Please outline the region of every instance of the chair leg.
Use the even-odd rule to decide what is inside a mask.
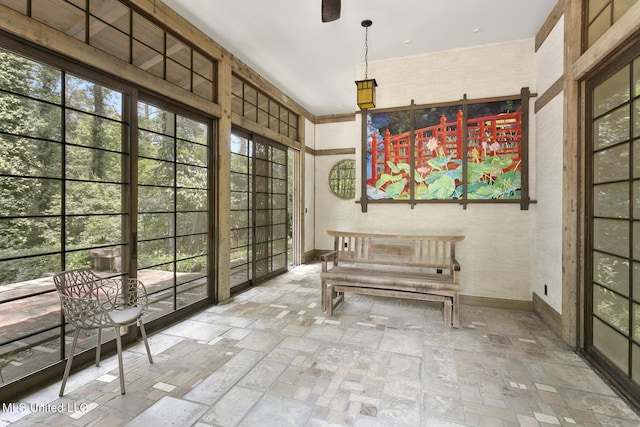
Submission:
[[[140,329],[146,349],[150,365],[151,364],[153,364],[152,356],[150,350],[149,343],[148,345],[147,337],[143,321],[140,318],[139,323]]]
[[[125,394],[124,375],[123,369],[122,350],[122,345],[120,333],[120,326],[115,326],[116,339],[117,351],[119,366],[120,385],[121,389],[121,394],[123,395]]]
[[[450,298],[446,297],[445,296],[443,307],[444,323],[444,327],[445,331],[450,331],[451,329],[452,317],[451,319],[452,313],[452,303]]]
[[[74,335],[70,353],[68,357],[59,394],[62,398],[66,384],[70,371],[77,343],[79,337],[80,329],[76,328]],[[64,337],[62,337],[63,344],[64,346]]]
[[[98,328],[97,340],[96,351],[96,358],[95,365],[96,367],[100,366],[101,345],[102,339],[102,329]]]

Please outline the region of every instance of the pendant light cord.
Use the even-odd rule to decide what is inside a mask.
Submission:
[[[369,79],[368,78],[368,27],[365,27],[365,80]]]

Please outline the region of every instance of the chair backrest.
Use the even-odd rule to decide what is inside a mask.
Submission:
[[[75,270],[67,270],[54,275],[54,282],[58,292],[61,294],[69,297],[84,298],[90,297],[95,295],[95,286],[100,282],[100,277],[96,275],[89,269],[77,269]]]
[[[83,328],[96,328],[104,326],[106,320],[104,311],[100,303],[100,289],[101,278],[93,273],[90,269],[80,269],[76,270],[67,270],[54,275],[54,282],[59,295],[63,312],[67,321],[73,326]]]

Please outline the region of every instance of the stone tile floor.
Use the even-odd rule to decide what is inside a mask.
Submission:
[[[443,330],[441,306],[434,303],[349,295],[334,317],[326,318],[319,307],[319,264],[304,265],[217,306],[211,307],[149,337],[155,364],[149,365],[141,342],[124,351],[126,395],[120,395],[116,356],[106,357],[100,367],[89,367],[71,375],[63,398],[58,397],[59,382],[4,406],[0,415],[0,426],[279,426],[640,426],[640,419],[587,364],[550,331],[533,313],[462,305],[460,329],[447,332]]]

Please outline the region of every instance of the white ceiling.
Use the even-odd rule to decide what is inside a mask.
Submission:
[[[365,49],[365,30],[361,25],[361,20],[368,19],[374,21],[368,32],[368,62],[445,50],[535,37],[558,0],[342,0],[341,19],[328,23],[321,23],[321,0],[162,0],[168,5],[310,112],[316,116],[356,112],[354,80],[364,77],[357,74],[364,61]]]

